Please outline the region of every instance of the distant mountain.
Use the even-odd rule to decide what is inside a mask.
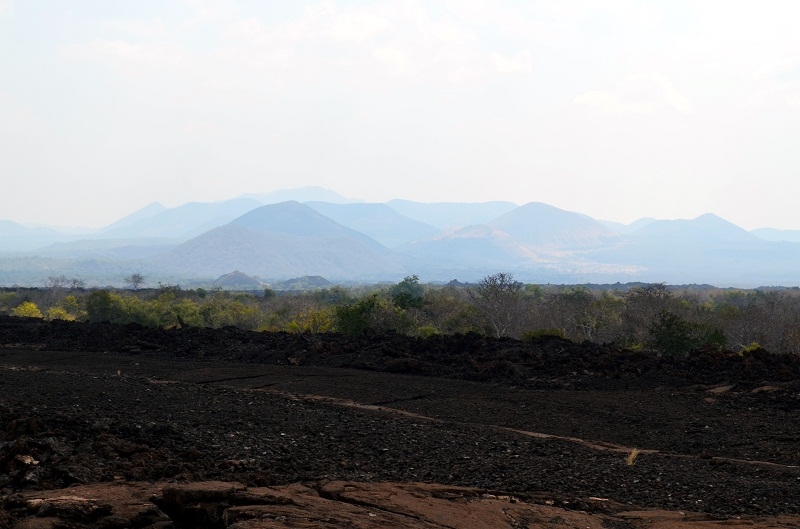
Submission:
[[[308,202],[314,201],[341,204],[354,202],[335,192],[328,189],[317,186],[311,186],[302,188],[290,189],[284,189],[258,194],[248,194],[242,195],[242,198],[251,198],[257,200],[263,204],[273,204],[287,201]]]
[[[599,223],[609,229],[621,235],[626,235],[632,233],[645,226],[657,220],[657,219],[646,217],[637,220],[630,224],[625,224],[612,221],[598,220]]]
[[[643,240],[656,240],[660,243],[703,244],[724,242],[731,243],[751,243],[756,242],[760,239],[751,233],[713,214],[708,213],[691,220],[662,220],[650,222],[631,234],[632,239]]]
[[[36,254],[45,257],[51,257],[85,259],[119,260],[148,258],[165,252],[183,241],[179,239],[159,238],[131,238],[129,239],[82,239],[49,245],[36,250]]]
[[[397,255],[367,236],[344,226],[298,202],[291,201],[260,207],[247,213],[225,225],[211,230],[182,244],[173,250],[155,260],[154,264],[173,270],[198,276],[218,275],[234,269],[247,274],[272,279],[283,279],[305,275],[319,275],[334,279],[381,278],[400,276],[406,271]]]
[[[19,252],[30,251],[40,247],[55,243],[72,239],[73,237],[49,228],[39,227],[28,227],[12,221],[6,220],[0,220],[0,252]]]
[[[511,235],[520,242],[539,249],[588,249],[613,244],[619,235],[596,221],[584,215],[567,211],[540,202],[531,202],[515,209],[492,221],[489,225]]]
[[[316,211],[330,218],[343,225],[367,235],[389,248],[394,248],[408,242],[433,236],[440,231],[438,228],[410,218],[400,214],[386,204],[366,203],[337,204],[325,202],[307,202],[306,204]]]
[[[260,201],[250,198],[239,198],[220,202],[203,203],[199,202],[192,202],[174,208],[166,209],[151,216],[146,216],[132,222],[104,230],[97,236],[104,238],[176,238],[185,240],[198,235],[213,228],[223,225],[245,213],[263,205]]]
[[[146,206],[128,215],[123,217],[99,231],[101,233],[131,225],[139,221],[150,218],[169,209],[158,202],[152,202]]]
[[[440,229],[459,228],[475,225],[485,224],[516,208],[516,204],[502,201],[475,203],[457,203],[453,202],[423,203],[406,200],[395,199],[385,203],[399,213],[410,218],[436,227]]]
[[[487,225],[476,225],[445,232],[432,238],[412,242],[401,247],[400,251],[411,255],[418,259],[423,259],[430,264],[451,265],[457,264],[462,266],[467,263],[480,267],[495,266],[517,266],[536,259],[535,253],[526,246],[507,233]]]
[[[625,238],[625,242],[616,248],[601,249],[590,254],[590,258],[603,262],[624,263],[643,267],[640,280],[663,281],[672,283],[703,282],[720,285],[735,284],[753,286],[772,283],[789,284],[800,284],[800,274],[797,269],[797,264],[800,260],[800,244],[771,242],[763,240],[741,228],[713,214],[706,214],[691,220],[663,220],[650,223]]]
[[[143,270],[140,261],[110,261],[90,259],[74,259],[43,257],[32,255],[26,256],[0,258],[0,285],[7,286],[17,285],[24,286],[42,287],[47,283],[49,276],[64,275],[69,278],[79,278],[86,281],[87,286],[92,287],[112,285],[122,286],[122,278],[136,270]],[[143,269],[148,279],[151,275],[150,269]]]
[[[783,230],[768,228],[759,228],[761,229],[752,230],[751,233],[765,240],[779,242],[791,242],[800,243],[800,230]]]
[[[87,235],[0,221],[0,285],[42,285],[52,274],[84,278],[90,285],[119,284],[125,275],[141,269],[151,283],[205,284],[233,270],[269,284],[297,277],[297,289],[308,286],[302,276],[328,278],[333,281],[395,281],[414,273],[426,281],[474,280],[499,271],[512,271],[519,280],[558,283],[662,281],[674,284],[705,283],[723,286],[800,285],[800,231],[763,229],[749,232],[711,213],[689,220],[657,220],[646,217],[628,225],[596,220],[586,215],[535,202],[517,206],[511,202],[457,203],[422,203],[397,199],[384,204],[356,203],[324,188],[301,188],[212,203],[191,203],[170,209],[156,202],[124,217],[99,232]],[[288,195],[309,202],[285,201],[266,205],[262,204]]]

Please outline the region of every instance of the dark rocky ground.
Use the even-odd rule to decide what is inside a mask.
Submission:
[[[248,487],[275,487],[299,483],[318,492],[330,482],[375,483],[424,483],[471,488],[492,496],[512,496],[528,503],[605,514],[602,527],[645,527],[613,516],[627,509],[688,510],[727,519],[800,514],[800,358],[758,351],[744,357],[731,353],[705,352],[678,359],[628,352],[616,347],[574,343],[554,338],[532,343],[490,339],[473,335],[418,340],[396,335],[359,338],[254,333],[231,329],[152,330],[134,326],[91,325],[0,317],[0,527],[53,518],[52,527],[140,527],[173,524],[159,515],[117,521],[107,512],[73,512],[48,518],[31,496],[70,487],[104,484],[236,482]],[[626,460],[634,447],[642,451],[630,466]],[[152,503],[170,513],[163,499]]]

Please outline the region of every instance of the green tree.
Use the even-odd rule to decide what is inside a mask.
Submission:
[[[403,281],[391,287],[389,293],[395,306],[405,310],[412,308],[421,308],[424,304],[424,289],[419,283],[419,279],[417,275],[407,276]]]
[[[121,296],[104,289],[90,292],[85,299],[85,304],[87,313],[87,317],[90,322],[105,322],[120,323],[124,322],[124,304]]]
[[[653,349],[664,355],[685,355],[694,350],[706,347],[724,348],[726,341],[724,333],[717,329],[712,329],[705,325],[687,320],[667,310],[661,310],[649,327],[650,344]]]
[[[372,316],[378,305],[378,299],[377,294],[373,294],[356,302],[338,306],[334,308],[334,318],[336,330],[345,334],[356,336],[365,334],[371,329]]]

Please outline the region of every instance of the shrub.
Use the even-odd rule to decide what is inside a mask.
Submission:
[[[419,279],[417,275],[413,275],[405,278],[405,279],[391,288],[390,293],[393,303],[398,307],[402,309],[420,308],[425,304],[423,287],[419,285]]]
[[[724,333],[717,329],[712,329],[707,326],[687,320],[667,310],[661,310],[649,327],[650,343],[651,347],[659,353],[666,355],[673,355],[688,354],[690,351],[705,347],[711,347],[719,349],[724,348],[726,341]]]
[[[43,314],[35,303],[29,301],[25,301],[11,311],[12,316],[35,318],[43,318]]]
[[[442,333],[435,326],[431,325],[425,325],[418,328],[417,331],[417,335],[423,338],[428,338],[435,335],[439,335]]]
[[[333,328],[334,317],[333,312],[329,309],[312,309],[299,314],[287,324],[286,329],[289,332],[300,333],[304,332],[317,333],[321,333],[330,332]]]
[[[750,345],[742,347],[738,353],[741,356],[745,356],[759,350],[761,350],[764,348],[757,342],[752,342]]]
[[[72,314],[62,307],[52,307],[47,310],[47,319],[51,321],[54,320],[75,321],[76,317]]]
[[[372,321],[371,317],[375,311],[378,304],[378,298],[376,293],[357,302],[335,307],[334,311],[335,325],[336,330],[345,334],[356,336],[366,334],[370,329]]]
[[[548,337],[566,338],[564,331],[562,329],[554,328],[549,329],[544,329],[528,331],[523,333],[519,338],[523,341],[530,342],[541,338]]]

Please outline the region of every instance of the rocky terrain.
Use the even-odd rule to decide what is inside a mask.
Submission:
[[[528,343],[472,335],[415,339],[397,335],[352,338],[339,335],[296,335],[188,328],[168,330],[0,317],[0,527],[232,527],[265,528],[288,527],[579,527],[610,528],[800,527],[800,359],[757,350],[747,355],[710,351],[675,359],[630,352],[611,345],[577,344],[552,337]]]

